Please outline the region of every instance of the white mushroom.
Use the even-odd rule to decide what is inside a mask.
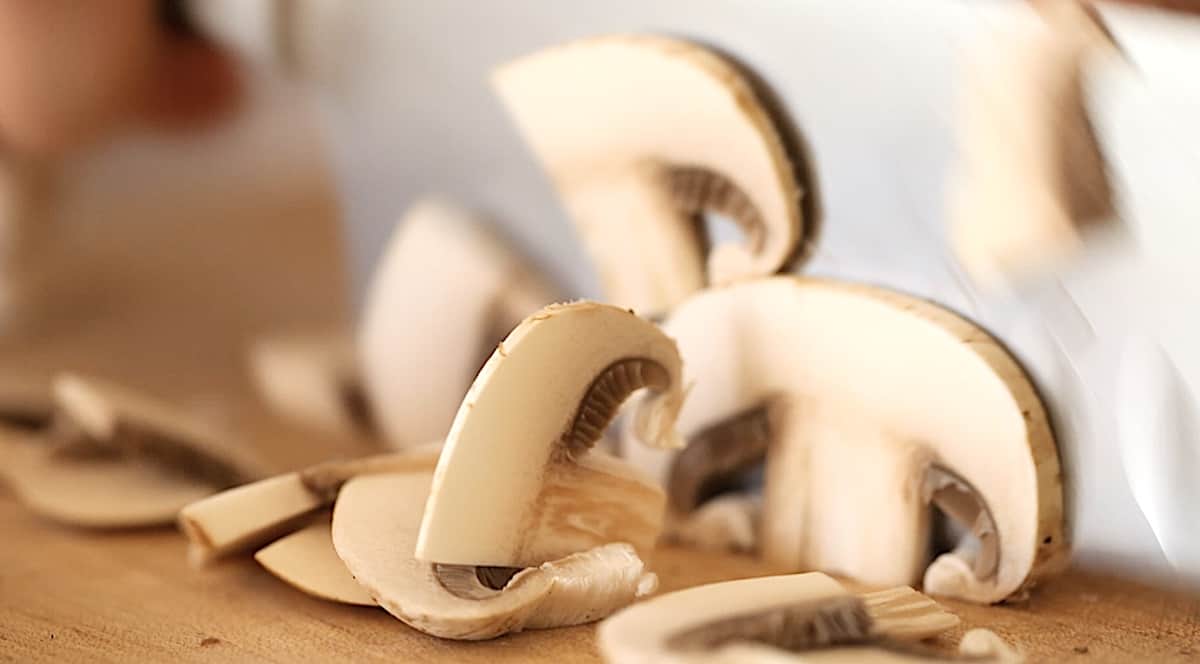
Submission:
[[[568,212],[597,265],[607,300],[649,315],[661,313],[704,285],[782,271],[797,253],[802,231],[800,187],[777,127],[746,78],[734,65],[709,50],[684,41],[656,36],[619,35],[581,40],[541,51],[500,67],[493,76],[494,87],[558,189]],[[706,211],[722,214],[737,223],[747,236],[744,244],[719,244],[708,251],[697,216]]]
[[[924,572],[924,590],[979,602],[995,602],[1019,595],[1064,565],[1069,551],[1063,528],[1062,481],[1056,448],[1042,404],[1022,370],[995,340],[968,322],[932,304],[879,289],[825,281],[778,277],[705,292],[680,305],[663,329],[678,340],[693,388],[678,423],[685,435],[773,403],[766,464],[762,552],[769,559],[795,570],[822,569],[882,585],[917,584],[929,559],[931,502],[972,533],[956,550],[939,556]],[[673,455],[627,444],[625,455],[670,485]]]
[[[370,409],[389,444],[398,448],[444,438],[464,393],[495,343],[524,317],[557,298],[554,289],[520,257],[487,230],[483,219],[454,205],[435,200],[424,200],[412,206],[398,225],[374,273],[367,293],[359,335],[361,365]]]
[[[524,570],[466,565],[446,565],[424,562],[412,556],[421,522],[421,506],[429,492],[433,477],[426,473],[359,476],[346,483],[334,508],[333,538],[336,551],[354,577],[384,609],[417,630],[443,638],[479,640],[528,629],[548,628],[596,621],[655,589],[658,579],[645,571],[643,563],[627,544],[609,544]],[[462,525],[466,528],[485,522],[487,513]]]
[[[902,652],[914,649],[912,642],[935,636],[957,625],[959,620],[928,598],[906,587],[860,596],[852,595],[838,582],[820,572],[739,580],[706,585],[662,595],[626,608],[603,622],[598,629],[599,647],[606,660],[615,664],[661,664],[671,662],[848,662],[870,661],[874,653],[892,657],[880,657],[881,661],[908,661]]]
[[[610,542],[626,542],[642,553],[650,552],[661,528],[664,499],[661,489],[630,465],[591,448],[631,392],[647,387],[650,396],[634,425],[647,444],[665,446],[678,444],[673,424],[684,397],[680,381],[681,362],[674,342],[653,324],[615,306],[587,302],[549,306],[522,322],[497,348],[476,379],[458,411],[438,464],[416,551],[419,559],[437,563],[529,567]]]
[[[307,594],[323,599],[341,603],[368,606],[376,606],[375,600],[356,582],[335,552],[331,537],[331,522],[329,516],[325,515],[303,528],[279,539],[257,552],[254,557],[257,562],[274,575]]]

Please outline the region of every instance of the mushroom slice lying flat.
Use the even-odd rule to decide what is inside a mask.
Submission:
[[[802,231],[800,188],[777,126],[741,72],[728,61],[700,46],[666,37],[621,35],[581,40],[541,51],[500,67],[493,75],[494,87],[552,179],[599,270],[607,300],[649,315],[661,313],[704,285],[781,272],[796,254]],[[719,244],[707,252],[698,217],[705,211],[723,215],[738,224],[746,236],[745,244]]]
[[[388,444],[398,448],[444,438],[464,394],[495,343],[525,317],[556,298],[556,291],[529,264],[487,229],[487,221],[468,211],[442,201],[426,200],[415,204],[399,223],[373,275],[367,294],[359,334],[359,352],[369,406]]]
[[[598,630],[599,647],[606,660],[618,664],[677,662],[757,661],[765,662],[804,661],[866,661],[838,651],[839,646],[878,646],[881,654],[913,649],[911,642],[932,637],[956,626],[959,620],[928,598],[906,587],[861,596],[850,594],[841,584],[820,572],[729,581],[691,588],[648,599],[617,613],[602,623]],[[806,655],[795,659],[785,656],[785,651]],[[882,661],[906,661],[902,654]],[[746,659],[732,658],[731,647]],[[869,652],[866,648],[855,648],[852,653]]]
[[[693,388],[678,421],[681,433],[697,432],[769,402],[772,411],[761,529],[763,556],[792,569],[822,569],[881,585],[915,585],[924,579],[924,591],[986,603],[1014,597],[1065,565],[1069,550],[1064,534],[1060,465],[1045,411],[1026,375],[998,343],[977,327],[936,305],[876,288],[780,276],[705,292],[680,305],[663,328],[678,341]],[[972,534],[928,566],[931,502]],[[627,444],[625,455],[670,485],[671,455]]]
[[[660,488],[630,465],[592,448],[629,394],[646,387],[650,394],[633,426],[647,445],[675,446],[674,421],[684,397],[680,382],[681,362],[675,344],[653,324],[623,309],[590,301],[548,306],[521,323],[497,348],[480,373],[460,407],[439,460],[416,551],[420,560],[448,564],[530,567],[610,542],[626,542],[648,554],[660,532],[665,499]]]
[[[367,404],[353,336],[348,333],[329,332],[270,336],[260,339],[252,346],[249,358],[251,373],[260,396],[281,416],[321,431],[347,436],[368,435],[373,431],[372,414]]]
[[[329,515],[325,515],[303,528],[279,539],[257,552],[254,557],[256,561],[275,576],[306,593],[322,599],[342,603],[375,607],[376,602],[354,579],[334,550],[331,537],[331,524]]]
[[[1121,58],[1115,44],[1093,9],[1080,2],[1029,2],[1040,11],[1026,22],[992,38],[979,41],[966,82],[961,134],[963,165],[957,185],[952,187],[949,214],[957,256],[975,277],[985,280],[1016,280],[1069,258],[1081,247],[1085,232],[1111,223],[1115,218],[1113,194],[1105,163],[1089,118],[1085,101],[1084,70],[1099,60]]]
[[[345,481],[356,475],[385,472],[430,471],[435,466],[441,443],[418,446],[406,452],[327,462],[299,471],[276,476],[231,489],[188,505],[178,512],[179,526],[188,539],[192,561],[199,564],[224,556],[260,546],[300,527],[318,510],[331,505]]]
[[[523,570],[462,565],[443,565],[421,561],[412,556],[421,522],[421,505],[429,493],[433,477],[427,473],[359,476],[346,483],[334,508],[333,539],[337,553],[353,576],[383,608],[407,624],[423,632],[445,639],[482,640],[525,629],[549,628],[591,622],[604,617],[657,588],[657,577],[646,572],[642,561],[628,544],[609,544]],[[475,520],[464,518],[462,528],[471,528],[487,520],[487,512]]]

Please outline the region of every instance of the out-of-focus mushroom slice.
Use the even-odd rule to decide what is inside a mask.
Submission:
[[[493,75],[494,87],[556,185],[570,215],[596,262],[608,301],[651,315],[661,313],[704,285],[783,271],[797,252],[802,232],[799,183],[776,124],[742,73],[728,61],[703,47],[667,37],[620,35],[581,40],[535,53],[500,67]],[[698,218],[705,211],[721,214],[737,223],[747,236],[744,244],[719,244],[708,251]]]
[[[438,465],[416,552],[419,559],[437,563],[529,567],[610,542],[628,542],[641,552],[650,552],[661,528],[665,498],[654,482],[626,463],[592,448],[629,394],[646,387],[650,396],[633,424],[647,444],[668,446],[676,444],[674,421],[684,396],[680,380],[681,362],[674,343],[653,324],[615,306],[587,302],[549,306],[522,322],[497,348],[472,385],[456,417]]]
[[[179,512],[179,525],[191,544],[189,554],[194,563],[204,563],[222,556],[257,547],[299,527],[317,510],[332,504],[344,482],[355,475],[385,472],[431,471],[436,463],[441,443],[418,446],[409,451],[348,460],[326,462],[301,471],[284,474],[228,490],[188,505]]]
[[[334,508],[333,538],[336,551],[356,580],[389,612],[412,627],[432,635],[450,639],[482,640],[525,629],[538,629],[579,624],[598,620],[655,589],[658,579],[647,571],[632,547],[626,544],[609,544],[524,570],[466,565],[442,565],[420,561],[412,555],[421,521],[422,508],[433,480],[427,472],[406,474],[361,476],[347,482]]]
[[[496,343],[524,317],[558,298],[555,289],[528,263],[488,230],[486,220],[462,208],[437,200],[424,200],[412,206],[398,225],[374,273],[367,294],[359,335],[361,365],[369,406],[389,445],[399,448],[445,437],[459,404],[483,362]]]
[[[882,585],[917,585],[929,553],[929,503],[936,505],[972,533],[955,551],[939,556],[924,572],[924,590],[980,602],[995,602],[1018,595],[1063,567],[1069,552],[1063,528],[1062,483],[1057,452],[1043,407],[1028,379],[1008,353],[982,330],[936,305],[880,289],[827,281],[777,277],[701,293],[680,306],[663,327],[678,342],[687,367],[685,381],[694,386],[678,420],[681,433],[696,432],[765,404],[773,404],[764,496],[762,547],[765,557],[795,569],[826,569]],[[626,444],[625,455],[669,485],[673,454]]]
[[[72,374],[61,374],[55,379],[53,387],[57,412],[87,437],[89,445],[176,468],[189,476],[202,480],[219,489],[255,479],[265,474],[263,465],[248,451],[232,445],[198,421],[153,397],[100,379]]]
[[[319,598],[341,603],[376,607],[376,603],[363,587],[356,582],[336,553],[332,543],[330,518],[326,516],[318,519],[304,528],[275,541],[255,554],[255,560],[274,575],[301,591]]]
[[[598,631],[599,648],[608,661],[621,664],[738,661],[728,649],[733,647],[753,661],[767,662],[818,661],[860,661],[851,657],[839,660],[839,646],[882,645],[881,652],[912,649],[910,643],[942,633],[958,624],[958,619],[921,594],[906,588],[859,596],[850,594],[840,583],[821,573],[809,573],[740,580],[706,585],[662,595],[626,608],[603,622]],[[803,657],[788,657],[789,652]]]
[[[700,550],[720,552],[724,551],[749,552],[757,549],[759,523],[761,516],[761,495],[727,494],[708,501],[682,519],[670,521],[664,529],[663,540]]]
[[[43,429],[49,426],[53,417],[54,406],[49,382],[41,379],[10,376],[0,377],[0,427],[5,427],[29,431]]]
[[[1008,31],[979,41],[966,80],[960,135],[964,163],[958,182],[952,189],[949,209],[953,242],[959,258],[975,277],[985,280],[1017,280],[1067,259],[1082,247],[1084,232],[1114,222],[1113,194],[1104,161],[1085,106],[1084,74],[1087,67],[1120,57],[1112,39],[1092,8],[1082,2],[1057,0],[1028,3],[1038,9],[1037,16],[1010,26]]]
[[[313,333],[262,338],[253,345],[249,358],[251,372],[260,395],[275,412],[291,420],[322,431],[348,436],[369,434],[374,431],[373,417],[367,402],[353,335],[342,333]]]

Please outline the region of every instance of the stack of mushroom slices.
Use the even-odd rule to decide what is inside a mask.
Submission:
[[[240,487],[186,507],[179,518],[198,561],[275,542],[258,551],[256,558],[275,574],[310,594],[346,603],[377,604],[417,630],[449,639],[485,639],[515,631],[577,624],[598,620],[657,588],[641,557],[651,553],[660,532],[666,497],[654,482],[626,463],[593,447],[630,393],[645,388],[651,395],[634,425],[644,443],[661,446],[677,445],[673,421],[682,404],[681,363],[675,344],[654,325],[623,309],[590,301],[548,306],[519,324],[495,350],[464,398],[439,457],[437,445],[356,461],[336,462]],[[332,524],[321,515],[332,504]]]
[[[5,455],[3,478],[26,508],[42,516],[72,526],[108,529],[170,525],[184,504],[263,475],[261,463],[223,435],[187,413],[147,395],[103,380],[72,374],[61,374],[49,384],[43,381],[15,381],[0,387],[0,448]]]

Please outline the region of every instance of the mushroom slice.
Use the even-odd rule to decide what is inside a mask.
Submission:
[[[1118,49],[1093,8],[1080,1],[1033,2],[1041,20],[1032,20],[981,43],[968,74],[960,140],[964,157],[960,180],[951,190],[949,214],[955,251],[965,267],[982,280],[1017,280],[1068,259],[1081,248],[1085,232],[1109,226],[1115,217],[1114,200],[1105,162],[1088,116],[1083,80],[1086,68],[1103,59],[1119,59]]]
[[[73,374],[61,374],[54,380],[53,391],[58,412],[88,438],[87,447],[101,447],[175,468],[218,489],[236,485],[262,476],[262,466],[252,455],[221,440],[220,436],[174,408],[151,397],[109,382]]]
[[[650,552],[661,528],[664,495],[654,482],[623,461],[591,448],[629,394],[646,387],[651,395],[634,424],[649,445],[675,446],[674,420],[683,400],[680,358],[674,342],[651,323],[617,307],[585,301],[546,307],[520,324],[498,347],[480,372],[457,413],[438,464],[415,555],[422,560],[446,564],[530,567],[609,542],[628,542],[641,552]]]
[[[1061,474],[1056,447],[1043,407],[1027,377],[1004,349],[981,329],[936,305],[876,288],[780,276],[702,293],[679,306],[663,329],[678,341],[688,369],[684,379],[694,386],[678,420],[681,433],[690,434],[765,404],[772,404],[761,532],[763,556],[792,569],[823,569],[880,585],[917,585],[924,578],[924,591],[985,603],[1015,597],[1064,566],[1069,552],[1063,525]],[[931,542],[930,502],[974,534],[926,567]],[[625,456],[666,483],[671,483],[672,454],[626,444]]]
[[[704,551],[727,551],[748,552],[756,549],[758,538],[757,530],[761,512],[761,496],[740,494],[725,494],[705,503],[685,518],[670,521],[664,530],[663,540]]]
[[[54,405],[49,384],[43,380],[18,378],[10,376],[0,377],[0,427],[29,431],[34,431],[49,427],[53,418]]]
[[[929,599],[907,588],[860,596],[850,594],[841,584],[820,572],[739,580],[705,585],[659,596],[626,608],[603,622],[598,629],[599,648],[608,661],[626,664],[658,662],[725,661],[719,654],[731,645],[752,644],[755,649],[819,654],[823,650],[837,646],[899,643],[898,649],[912,648],[902,644],[935,636],[957,625],[959,620]],[[758,661],[777,661],[766,657]]]
[[[657,577],[647,572],[632,547],[626,544],[609,544],[519,571],[463,565],[442,565],[419,560],[412,555],[421,525],[421,505],[428,495],[433,479],[427,472],[406,474],[359,476],[347,482],[334,508],[333,535],[335,550],[357,581],[389,612],[405,623],[430,635],[451,639],[482,640],[521,630],[573,625],[598,620],[657,588]],[[479,512],[483,519],[463,522],[464,529],[486,521],[487,514]]]
[[[254,344],[250,353],[250,370],[260,395],[279,414],[291,420],[325,432],[350,436],[371,434],[374,428],[358,365],[357,351],[352,335],[344,333],[312,333],[273,336],[261,339]]]
[[[305,527],[274,542],[257,552],[254,557],[256,561],[275,576],[306,593],[322,599],[342,603],[366,606],[376,606],[376,602],[353,578],[333,548],[330,517],[326,515]]]
[[[306,469],[269,478],[228,490],[188,505],[179,511],[179,526],[190,542],[190,556],[194,563],[201,564],[223,556],[257,547],[298,528],[317,510],[332,504],[344,482],[355,475],[385,472],[431,471],[436,463],[440,447],[439,443],[421,446],[407,452],[327,462]]]
[[[361,365],[369,405],[388,444],[400,448],[444,437],[469,385],[497,341],[526,316],[557,298],[555,289],[522,258],[487,230],[485,219],[447,202],[430,199],[412,205],[396,228],[368,288],[359,335]]]
[[[663,312],[708,282],[722,284],[745,277],[772,274],[785,269],[797,252],[802,232],[799,184],[776,125],[747,80],[734,65],[709,50],[684,41],[648,35],[618,35],[581,40],[533,54],[500,67],[493,75],[494,87],[556,185],[570,215],[597,264],[608,300],[650,315]],[[706,255],[697,217],[705,211],[721,214],[737,223],[745,233],[746,244],[719,244]]]

